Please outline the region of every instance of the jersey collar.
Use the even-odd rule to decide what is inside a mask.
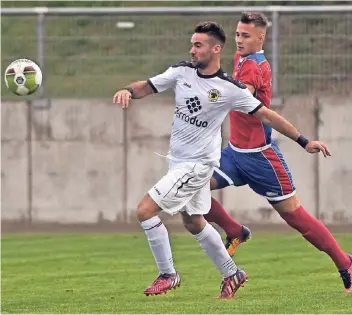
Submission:
[[[239,62],[241,62],[247,57],[250,55],[258,53],[259,54],[264,54],[264,50],[260,50],[260,51],[255,52],[248,55],[244,57],[240,57]]]
[[[201,74],[198,70],[198,68],[196,71],[198,76],[202,78],[213,78],[218,76],[224,73],[224,72],[221,67],[218,71],[213,74],[208,75],[204,74]]]

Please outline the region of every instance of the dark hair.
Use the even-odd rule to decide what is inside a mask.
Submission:
[[[214,37],[221,42],[222,45],[224,45],[226,41],[226,35],[224,30],[221,25],[215,22],[211,22],[207,21],[208,22],[203,22],[198,24],[193,32],[198,33],[204,33],[210,36]]]
[[[257,12],[243,12],[241,16],[240,22],[241,22],[245,24],[253,24],[257,27],[259,27],[266,28],[268,25],[268,19],[263,13]]]

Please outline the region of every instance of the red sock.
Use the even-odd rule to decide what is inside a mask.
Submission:
[[[351,264],[351,261],[349,257],[340,247],[337,242],[327,228],[323,223],[312,216],[301,206],[291,213],[280,213],[281,217],[293,228],[297,230],[301,233],[303,237],[318,249],[328,254],[334,262],[338,269],[339,270],[348,269]]]
[[[223,229],[227,235],[228,236],[232,238],[237,238],[242,236],[242,225],[232,218],[219,202],[213,198],[211,200],[211,208],[208,214],[204,215],[204,218],[209,222],[213,222],[215,223]]]

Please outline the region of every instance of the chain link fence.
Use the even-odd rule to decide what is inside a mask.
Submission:
[[[223,25],[229,38],[223,54],[223,68],[232,73],[232,64],[233,54],[236,49],[235,38],[235,30],[241,11],[231,13],[227,12],[212,14],[190,13],[186,11],[182,14],[155,14],[151,9],[150,13],[141,15],[125,14],[94,15],[89,13],[76,15],[73,11],[68,15],[8,15],[2,10],[2,65],[3,69],[12,61],[21,57],[26,57],[36,61],[44,68],[45,96],[52,98],[108,98],[119,88],[135,80],[144,79],[164,70],[167,66],[189,58],[190,40],[194,27],[199,21],[214,20]],[[352,80],[352,5],[349,10],[330,12],[326,10],[312,12],[308,9],[304,12],[277,12],[275,22],[273,12],[266,12],[272,24],[268,31],[265,49],[267,57],[274,67],[274,81],[277,95],[283,96],[295,94],[349,93]],[[11,97],[10,92],[3,86],[2,97]]]

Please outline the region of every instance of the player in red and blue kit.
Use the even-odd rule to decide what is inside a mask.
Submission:
[[[228,145],[222,152],[219,169],[215,172],[211,181],[211,189],[220,189],[231,185],[238,186],[247,185],[257,193],[266,198],[285,221],[293,228],[300,232],[304,238],[317,248],[330,256],[339,271],[345,287],[345,292],[352,292],[352,257],[344,252],[324,224],[309,214],[303,207],[298,199],[290,171],[280,151],[275,143],[271,138],[271,128],[256,117],[237,112],[230,112],[230,140]],[[268,23],[267,17],[260,13],[243,13],[237,27],[236,35],[237,51],[234,56],[234,69],[233,78],[246,84],[248,88],[263,105],[270,107],[272,93],[270,64],[266,59],[262,48]],[[250,238],[250,230],[236,221],[226,212],[218,201],[212,199],[211,211],[205,216],[207,221],[217,223],[227,234],[226,246],[231,257],[239,245]],[[309,141],[300,136],[297,141],[304,149]]]

